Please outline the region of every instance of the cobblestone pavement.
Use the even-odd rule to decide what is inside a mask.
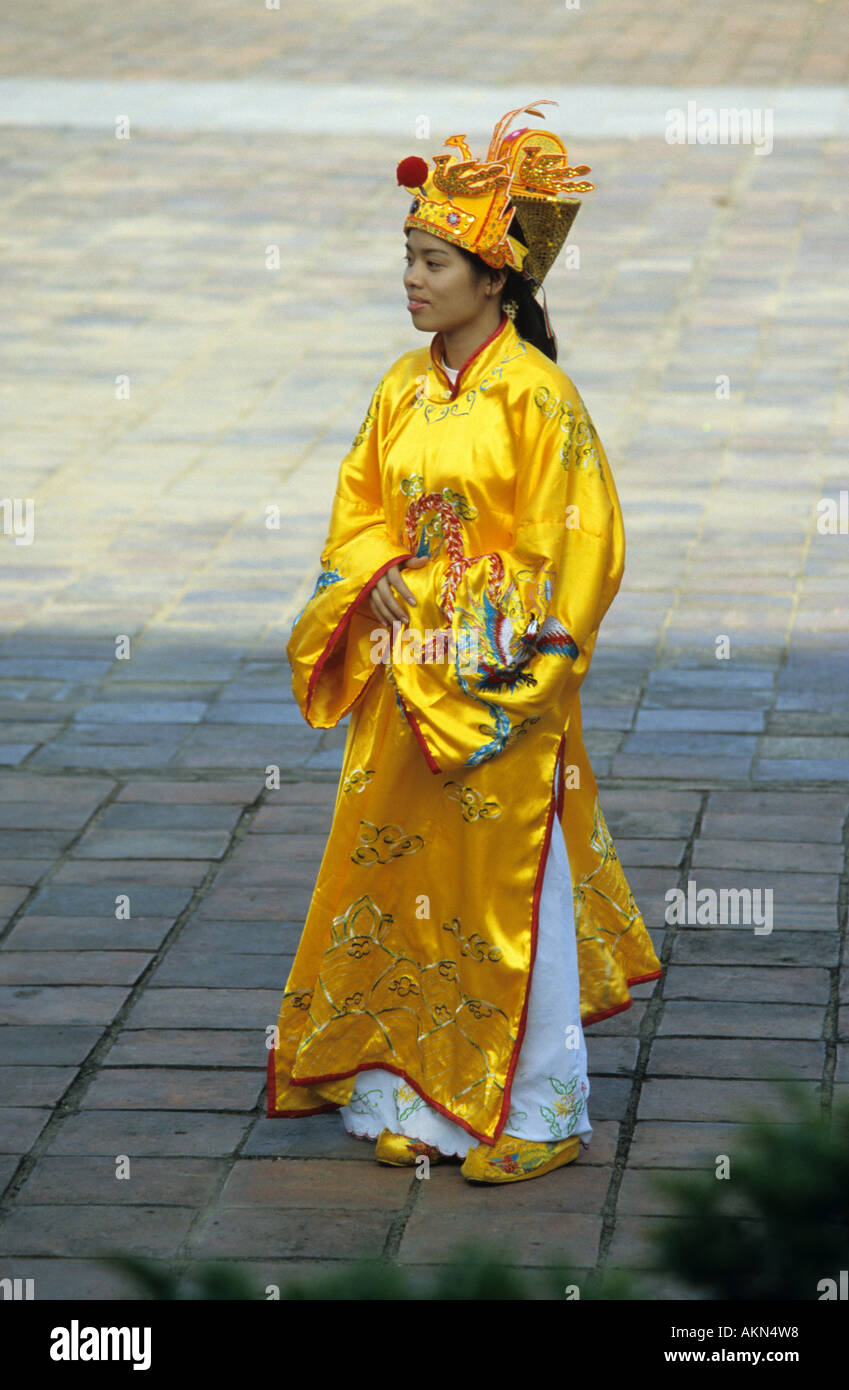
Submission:
[[[701,1167],[733,1149],[746,1105],[776,1108],[774,1075],[796,1076],[828,1103],[849,1088],[847,982],[839,970],[846,914],[845,831],[849,801],[849,516],[845,134],[784,126],[767,158],[744,144],[669,145],[658,130],[572,142],[597,183],[574,228],[581,269],[559,264],[546,282],[564,367],[581,391],[609,455],[624,509],[629,546],[625,583],[604,626],[584,696],[585,726],[609,824],[666,970],[661,983],[636,987],[632,1009],[588,1030],[593,1147],[573,1166],[506,1192],[472,1189],[450,1165],[423,1181],[379,1166],[332,1114],[291,1122],[264,1118],[265,1050],[327,836],[346,729],[311,731],[292,700],[285,651],[290,622],[313,587],[337,470],[383,368],[418,341],[403,312],[397,158],[416,149],[411,102],[408,139],[339,131],[257,133],[191,121],[203,80],[302,82],[305,127],[310,82],[394,82],[399,111],[410,74],[421,84],[438,49],[440,82],[457,88],[457,123],[436,127],[427,151],[462,124],[464,85],[495,119],[503,111],[499,83],[543,96],[569,71],[581,85],[675,86],[683,109],[704,84],[773,84],[789,112],[801,86],[809,109],[847,75],[836,5],[586,3],[550,41],[551,6],[488,10],[457,4],[447,46],[419,6],[182,4],[110,7],[78,1],[44,8],[7,3],[0,45],[6,75],[64,83],[71,120],[3,124],[0,232],[4,245],[0,799],[0,1101],[0,1276],[34,1277],[37,1298],[121,1296],[129,1287],[94,1259],[104,1243],[167,1260],[234,1259],[267,1283],[367,1254],[426,1270],[465,1236],[499,1236],[520,1266],[550,1267],[569,1249],[578,1269],[645,1266],[648,1230],[670,1215],[649,1181],[656,1171]],[[135,128],[132,83],[127,82],[128,139],[80,120],[81,80],[179,80],[188,116],[178,130]],[[664,925],[666,891],[696,885],[773,890],[774,927]],[[117,1155],[130,1156],[131,1180],[115,1178]],[[680,1296],[673,1280],[655,1281],[660,1297]]]

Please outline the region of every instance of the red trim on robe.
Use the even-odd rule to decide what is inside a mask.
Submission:
[[[268,1049],[267,1072],[267,1086],[266,1117],[273,1117],[280,1112],[275,1111],[276,1097],[276,1076],[274,1064],[274,1049]]]
[[[313,668],[307,688],[305,718],[309,723],[309,711],[318,678],[336,643],[342,628],[349,623],[355,607],[364,593],[372,587],[386,571],[401,559],[412,558],[411,552],[407,551],[386,562],[379,570],[375,572],[351,602],[324,647]]]
[[[290,1078],[290,1085],[314,1086],[330,1081],[345,1079],[370,1070],[384,1070],[399,1076],[424,1100],[427,1105],[442,1114],[445,1118],[461,1127],[481,1143],[490,1144],[494,1141],[475,1129],[467,1122],[453,1113],[422,1091],[419,1084],[415,1082],[401,1069],[388,1062],[375,1062],[340,1073],[320,1077],[300,1078]],[[338,1105],[333,1108],[342,1108]]]
[[[605,1011],[596,1014],[582,1021],[582,1029],[591,1025],[605,1020],[632,1007],[635,1001],[630,999]],[[663,973],[662,969],[651,974],[640,977],[628,978],[625,983],[630,986],[648,982],[662,978]]]
[[[508,320],[508,316],[503,314],[500,323],[490,336],[467,358],[458,371],[456,380],[452,383],[443,370],[441,360],[437,361],[434,349],[438,340],[440,352],[440,359],[442,356],[444,341],[441,330],[436,334],[431,342],[431,357],[434,367],[440,372],[451,389],[450,401],[456,399],[463,374],[480,353],[496,339],[502,332]]]
[[[442,772],[431,753],[418,722],[413,714],[407,707],[396,686],[396,692],[405,716],[420,746],[428,766],[432,773],[438,774]]]

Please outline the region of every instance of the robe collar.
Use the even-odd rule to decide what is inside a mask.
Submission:
[[[439,380],[444,383],[450,393],[449,400],[455,400],[461,388],[468,389],[471,381],[479,375],[485,375],[495,358],[502,353],[507,345],[507,339],[510,335],[507,326],[515,333],[515,328],[507,315],[503,313],[500,323],[491,335],[464,362],[458,372],[453,385],[442,367],[443,355],[443,336],[441,331],[437,332],[432,340],[430,350],[432,364]]]

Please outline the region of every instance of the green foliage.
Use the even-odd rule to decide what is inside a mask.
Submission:
[[[385,1261],[367,1260],[341,1265],[339,1270],[322,1276],[278,1281],[281,1301],[479,1301],[566,1300],[568,1287],[578,1285],[581,1300],[622,1300],[642,1297],[629,1275],[620,1270],[597,1279],[579,1275],[565,1267],[529,1271],[509,1265],[510,1253],[501,1247],[467,1244],[447,1253],[445,1264],[432,1269],[402,1266]],[[235,1264],[192,1263],[182,1272],[143,1257],[121,1254],[103,1256],[101,1262],[128,1275],[137,1287],[139,1298],[161,1300],[265,1300],[268,1294]]]
[[[206,1262],[196,1263],[183,1273],[158,1261],[122,1252],[101,1256],[101,1263],[127,1275],[142,1299],[165,1300],[252,1300],[265,1296],[253,1284],[249,1277],[237,1265]]]
[[[777,1081],[787,1101],[788,1123],[779,1123],[758,1113],[744,1126],[739,1151],[730,1154],[730,1179],[719,1181],[713,1172],[655,1176],[655,1188],[676,1200],[675,1220],[662,1219],[651,1233],[657,1268],[672,1272],[714,1300],[817,1300],[819,1280],[836,1276],[846,1264],[849,1241],[849,1108],[844,1101],[835,1106],[830,1126],[823,1120],[819,1100],[797,1081]]]
[[[307,1285],[289,1284],[281,1292],[281,1298],[335,1299],[448,1300],[512,1300],[529,1298],[528,1282],[523,1272],[507,1267],[503,1252],[488,1248],[466,1246],[453,1253],[449,1265],[432,1270],[403,1267],[392,1264],[361,1263]]]

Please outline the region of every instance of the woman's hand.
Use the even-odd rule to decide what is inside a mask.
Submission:
[[[419,568],[431,558],[427,555],[423,555],[401,560],[398,565],[393,566],[377,581],[367,598],[366,603],[372,614],[384,625],[391,628],[394,619],[404,623],[408,621],[409,615],[392,591],[393,586],[410,602],[415,606],[417,601],[401,577],[401,569],[405,567]]]

